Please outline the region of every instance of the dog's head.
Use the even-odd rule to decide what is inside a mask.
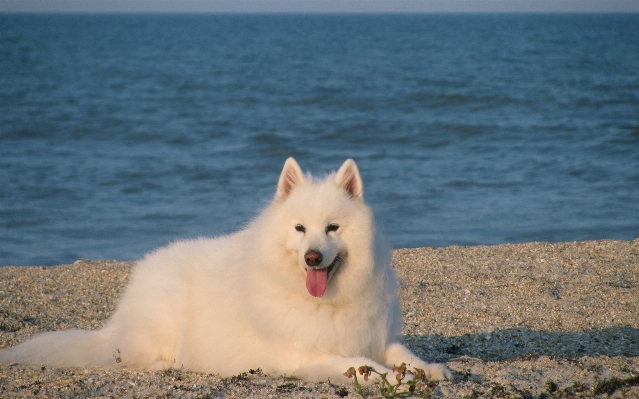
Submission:
[[[279,229],[286,229],[284,238],[286,250],[297,258],[298,271],[306,281],[306,288],[309,294],[315,297],[322,297],[326,293],[335,292],[336,278],[343,280],[356,273],[362,276],[363,270],[356,271],[352,257],[365,258],[362,252],[370,253],[374,231],[371,212],[363,201],[363,183],[355,161],[348,159],[337,172],[320,181],[314,181],[310,175],[305,176],[294,158],[289,158],[284,165],[278,184],[275,202],[278,209]]]

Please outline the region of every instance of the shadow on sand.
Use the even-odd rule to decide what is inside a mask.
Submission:
[[[605,329],[575,332],[552,332],[531,330],[523,328],[515,328],[450,337],[437,336],[407,335],[403,336],[403,342],[419,356],[433,362],[442,362],[463,356],[478,358],[487,361],[518,359],[528,355],[551,356],[572,359],[588,356],[593,357],[605,355],[610,357],[619,356],[639,356],[639,329],[630,327],[611,327]]]

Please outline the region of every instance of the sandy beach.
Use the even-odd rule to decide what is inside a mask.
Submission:
[[[394,252],[393,265],[402,281],[400,296],[405,322],[403,342],[427,361],[447,362],[454,375],[453,380],[431,385],[422,392],[437,397],[490,398],[639,397],[639,239],[632,241],[607,240],[569,243],[532,243],[489,246],[401,249]],[[254,372],[228,378],[176,369],[154,372],[127,369],[65,368],[0,364],[0,398],[56,397],[183,398],[359,397],[353,384],[312,383]],[[113,311],[130,274],[133,262],[79,260],[73,264],[50,267],[0,267],[0,347],[14,345],[39,332],[72,328],[94,329],[101,327]],[[368,397],[380,396],[378,386],[368,386],[363,393]]]

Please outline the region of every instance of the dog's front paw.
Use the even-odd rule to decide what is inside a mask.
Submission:
[[[432,363],[422,367],[426,377],[429,381],[438,381],[446,379],[451,379],[452,375],[446,364]]]

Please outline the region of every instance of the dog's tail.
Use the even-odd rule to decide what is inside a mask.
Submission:
[[[114,366],[118,361],[119,355],[115,349],[110,347],[109,334],[104,330],[89,331],[85,330],[68,330],[43,333],[17,346],[0,350],[0,363],[7,365],[12,364],[33,364],[68,367],[99,366]]]

